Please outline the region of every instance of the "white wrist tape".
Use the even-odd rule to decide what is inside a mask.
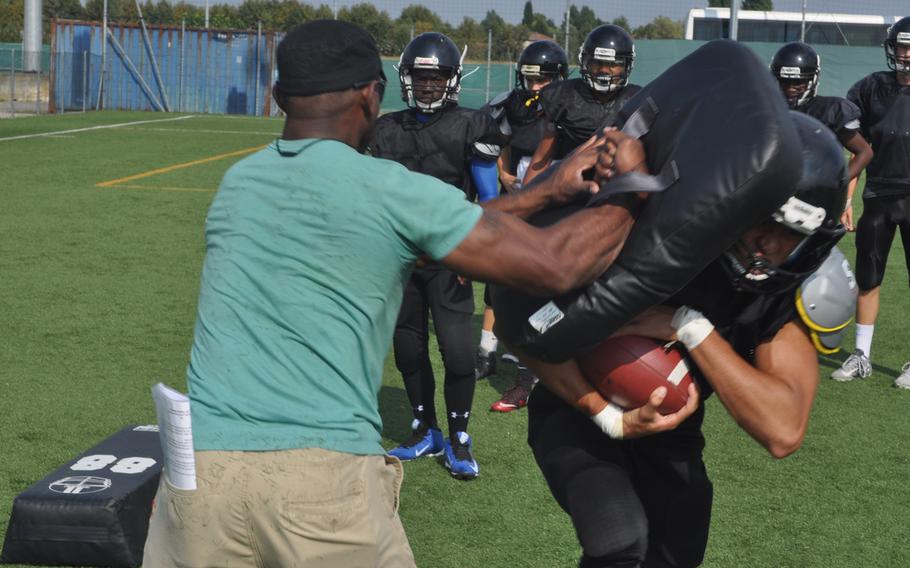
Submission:
[[[613,403],[609,403],[604,409],[595,415],[591,416],[592,421],[606,434],[611,438],[616,439],[623,439],[623,409]]]
[[[694,350],[714,329],[713,324],[699,311],[683,306],[676,310],[670,324],[676,331],[678,340],[683,343],[687,350]]]

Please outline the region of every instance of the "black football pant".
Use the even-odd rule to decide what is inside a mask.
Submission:
[[[535,390],[529,406],[529,445],[555,499],[570,516],[583,551],[580,568],[609,567],[635,568],[694,567],[701,564],[707,543],[713,490],[699,452],[681,452],[668,448],[656,437],[619,441],[611,440],[589,419],[569,406],[545,409],[543,416],[534,406]]]
[[[437,427],[435,403],[435,380],[429,356],[429,317],[431,313],[434,329],[445,370],[444,396],[447,408],[449,434],[453,436],[455,432],[466,431],[474,394],[474,353],[472,339],[471,320],[474,309],[473,291],[470,281],[464,285],[458,283],[456,274],[446,269],[433,267],[416,270],[405,287],[403,300],[395,330],[393,343],[396,366],[402,375],[407,393],[416,418],[433,427]]]
[[[907,270],[910,276],[910,196],[863,197],[864,211],[857,224],[856,235],[856,277],[859,288],[866,291],[876,288],[882,283],[889,254],[897,227],[900,230]]]

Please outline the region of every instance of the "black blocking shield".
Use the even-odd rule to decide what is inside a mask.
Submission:
[[[648,130],[642,137],[651,173],[665,172],[675,163],[679,177],[667,190],[650,196],[615,263],[589,287],[554,299],[535,298],[497,285],[492,290],[497,336],[543,360],[560,361],[599,343],[640,312],[671,297],[734,243],[745,230],[767,218],[793,194],[803,166],[799,138],[778,87],[762,61],[746,47],[731,41],[713,41],[703,46],[664,72],[625,105],[615,125],[621,127],[638,109],[648,106],[657,111]],[[543,226],[571,214],[573,207],[543,213],[530,222]]]
[[[15,497],[0,561],[7,563],[92,566],[135,567],[141,564],[153,499],[156,492],[162,465],[162,450],[157,426],[129,426],[116,433],[62,466]]]

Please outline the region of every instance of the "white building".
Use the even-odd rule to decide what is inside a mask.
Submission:
[[[805,42],[812,44],[826,44],[864,46],[881,46],[889,26],[898,20],[898,16],[838,14],[807,12],[762,11],[750,11],[738,10],[738,40],[749,42],[766,42],[783,43],[801,40],[802,28],[805,24]],[[729,37],[730,8],[701,8],[689,10],[686,27],[686,39],[709,40]]]

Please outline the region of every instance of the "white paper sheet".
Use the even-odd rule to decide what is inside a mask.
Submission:
[[[164,458],[164,470],[168,482],[174,487],[184,490],[193,490],[197,488],[196,482],[194,452],[190,410],[190,401],[187,396],[159,382],[152,388]]]

